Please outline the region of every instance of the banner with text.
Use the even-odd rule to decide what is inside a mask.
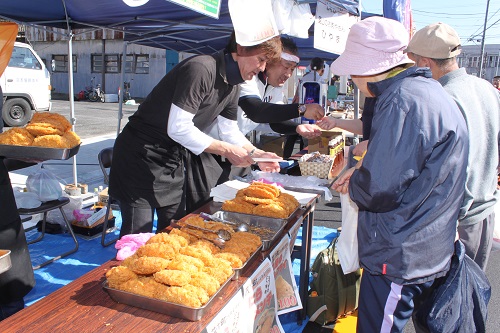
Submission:
[[[167,1],[175,3],[179,5],[183,6],[207,16],[217,19],[219,18],[220,8],[221,4],[221,0],[167,0]]]

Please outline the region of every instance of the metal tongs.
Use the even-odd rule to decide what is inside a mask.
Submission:
[[[222,218],[217,217],[217,216],[202,212],[200,215],[204,220],[210,220],[214,221],[228,224],[236,226],[237,231],[242,232],[246,232],[250,230],[250,226],[248,223],[244,222],[240,222],[238,223],[222,219]]]

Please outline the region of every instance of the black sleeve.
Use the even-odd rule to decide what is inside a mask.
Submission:
[[[288,135],[297,134],[296,129],[299,124],[294,121],[290,120],[286,121],[285,121],[277,123],[271,123],[269,124],[272,130],[278,133]]]
[[[299,116],[298,111],[298,104],[275,104],[263,102],[258,98],[254,97],[249,98],[240,98],[238,104],[242,109],[247,117],[251,120],[257,123],[270,123],[279,122],[296,118]]]

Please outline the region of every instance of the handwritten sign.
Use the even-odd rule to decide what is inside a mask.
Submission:
[[[344,51],[348,34],[351,26],[358,21],[359,17],[351,15],[343,8],[339,7],[327,0],[318,0],[317,3],[315,23],[314,34],[314,47],[318,49],[336,54],[340,54]]]
[[[222,309],[207,326],[203,331],[203,333],[251,333],[248,328],[249,326],[246,322],[245,324],[246,312],[242,306],[243,302],[243,295],[241,289]]]
[[[221,0],[167,0],[167,1],[175,3],[179,5],[183,6],[207,16],[217,19],[219,18],[220,8],[221,4]]]

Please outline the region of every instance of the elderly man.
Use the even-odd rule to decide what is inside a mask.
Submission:
[[[468,140],[465,122],[457,106],[436,81],[430,79],[431,74],[428,69],[415,67],[403,51],[407,47],[409,36],[403,25],[395,20],[378,17],[370,17],[351,26],[344,53],[332,63],[332,70],[339,75],[351,75],[354,83],[366,96],[377,97],[367,152],[357,169],[348,171],[335,182],[333,188],[344,193],[349,192],[351,198],[358,206],[358,239],[360,264],[364,269],[360,290],[357,332],[401,332],[414,311],[419,309],[423,295],[433,290],[435,279],[446,275],[455,249],[456,222],[463,197],[468,149]]]
[[[406,50],[409,56],[416,62],[417,66],[430,68],[433,78],[437,80],[455,101],[465,118],[469,134],[469,152],[464,200],[460,211],[458,231],[461,241],[465,244],[466,254],[473,259],[485,271],[492,245],[494,226],[494,207],[499,198],[499,193],[497,189],[497,169],[499,161],[500,119],[500,95],[489,82],[475,76],[467,74],[464,68],[459,68],[456,57],[461,52],[459,36],[453,28],[443,23],[435,23],[425,27],[415,33]]]

